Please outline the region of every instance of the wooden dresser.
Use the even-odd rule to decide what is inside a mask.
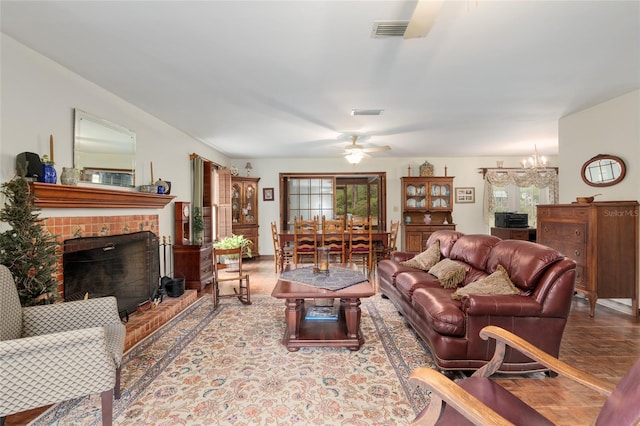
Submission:
[[[573,203],[571,204],[537,205],[537,237],[538,243],[552,247],[577,262],[576,291],[583,293],[590,301],[590,316],[594,315],[597,298],[632,298],[632,314],[638,317],[638,201],[612,201],[586,204]]]
[[[204,290],[205,286],[213,282],[212,243],[203,243],[202,245],[194,244],[176,245],[173,247],[174,251],[174,265],[175,270],[174,275],[177,278],[185,277],[185,287],[188,289]]]

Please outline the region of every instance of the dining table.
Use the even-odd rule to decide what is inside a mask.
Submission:
[[[389,231],[372,230],[372,243],[376,251],[380,250],[383,254],[386,250],[389,242]],[[284,263],[284,248],[288,245],[293,246],[294,240],[294,235],[293,231],[288,231],[284,230],[279,232],[280,258],[280,268],[281,270]],[[345,244],[348,244],[349,236],[349,231],[344,231],[344,238]],[[322,232],[318,231],[317,234],[317,239],[320,246],[322,239]],[[339,236],[339,234],[333,233],[325,233],[326,236],[334,237]]]

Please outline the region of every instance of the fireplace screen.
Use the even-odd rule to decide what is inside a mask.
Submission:
[[[139,304],[151,298],[158,287],[160,275],[158,238],[153,233],[146,231],[130,234],[101,237],[78,238],[66,240],[64,244],[63,264],[64,274],[64,300],[82,299],[87,292],[90,298],[109,296],[116,296],[119,312],[133,313]]]

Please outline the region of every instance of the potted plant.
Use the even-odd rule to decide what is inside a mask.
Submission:
[[[232,234],[231,236],[223,238],[213,243],[213,248],[224,249],[229,249],[241,247],[246,254],[250,257],[252,256],[251,245],[254,243],[250,240],[241,235]],[[223,259],[219,259],[228,265],[239,262],[238,261],[237,255],[228,255]]]
[[[202,214],[202,209],[199,207],[193,207],[193,222],[192,227],[195,241],[199,244],[201,244],[203,239],[202,232],[205,230],[205,226]]]

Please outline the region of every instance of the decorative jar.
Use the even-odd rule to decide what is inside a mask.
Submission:
[[[78,169],[73,168],[63,167],[63,169],[60,178],[62,184],[67,185],[77,185],[79,180],[79,176],[80,174]]]
[[[43,168],[42,175],[39,180],[40,182],[44,183],[48,183],[55,184],[57,181],[57,174],[55,169],[53,165],[51,164],[43,164],[42,167]]]

